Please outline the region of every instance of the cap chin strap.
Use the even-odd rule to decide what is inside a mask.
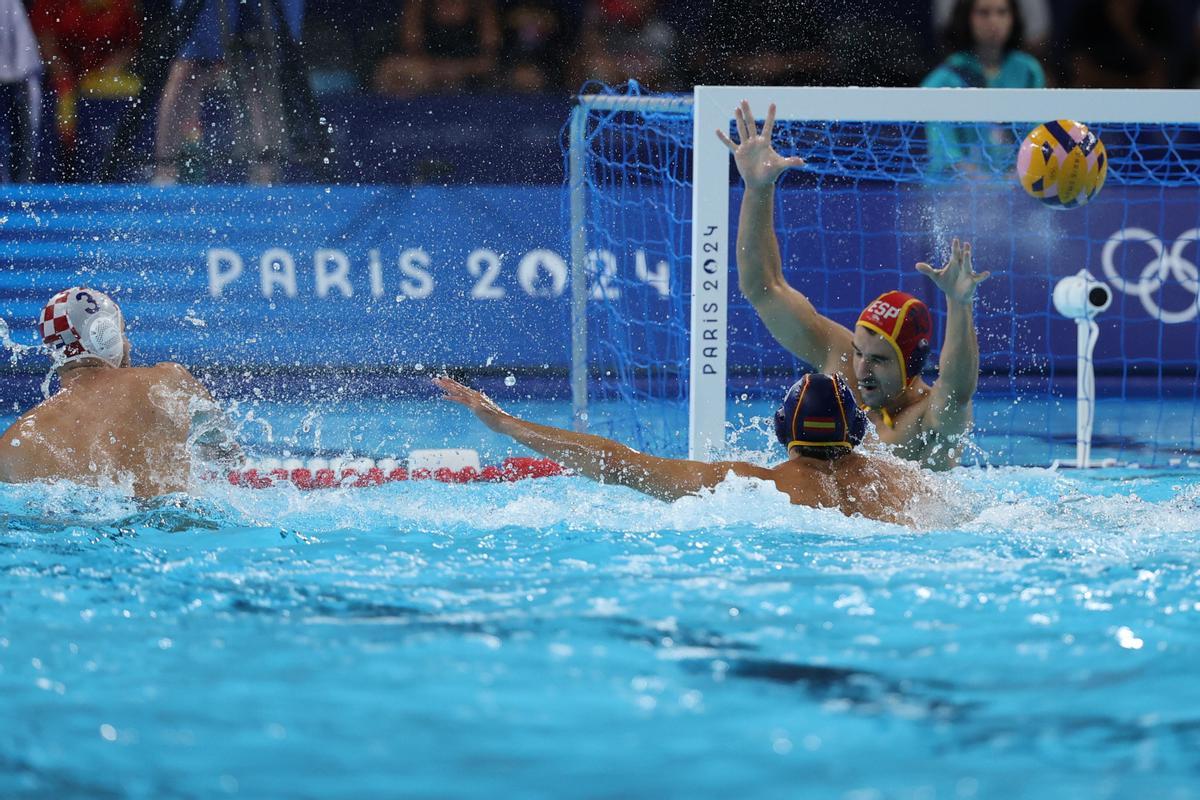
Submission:
[[[864,403],[860,407],[861,410],[868,412],[875,411],[879,413],[885,426],[890,429],[894,429],[895,425],[892,417],[886,407],[873,408]]]
[[[859,407],[865,411],[875,411],[879,413],[885,425],[890,429],[894,429],[895,425],[893,418],[885,406],[877,408],[873,408],[864,403]],[[909,378],[905,385],[906,390],[913,387],[920,377],[919,374]]]

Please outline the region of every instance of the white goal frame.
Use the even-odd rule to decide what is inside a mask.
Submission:
[[[715,130],[729,131],[737,104],[746,99],[758,120],[764,119],[769,105],[775,103],[779,120],[896,122],[900,121],[982,123],[1037,120],[1077,119],[1091,123],[1200,123],[1200,90],[1134,90],[781,87],[695,86],[694,94],[692,274],[689,381],[689,458],[704,459],[725,448],[726,400],[727,317],[730,244],[729,167],[731,152],[715,135]]]
[[[730,237],[730,153],[714,132],[730,130],[736,105],[746,99],[760,121],[772,102],[777,106],[777,119],[807,121],[1000,123],[1014,121],[1077,119],[1092,123],[1200,123],[1200,90],[1122,90],[696,86],[691,98],[642,96],[590,95],[579,97],[570,125],[569,182],[571,199],[572,297],[572,392],[576,428],[586,429],[587,387],[586,307],[587,289],[584,158],[585,114],[591,109],[693,113],[693,159],[689,378],[689,458],[706,459],[725,449]]]

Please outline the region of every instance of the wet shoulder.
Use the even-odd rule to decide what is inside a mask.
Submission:
[[[191,374],[183,365],[176,362],[159,362],[144,369],[153,370],[166,375],[177,376],[191,378]]]
[[[172,418],[177,418],[184,414],[198,393],[196,381],[183,366],[172,362],[164,362],[150,366],[127,368],[123,369],[127,396],[131,402],[148,412],[158,412]]]
[[[836,489],[836,480],[829,474],[809,459],[794,459],[779,464],[770,470],[771,476],[779,490],[787,494],[793,503],[805,505],[819,505],[826,506],[836,504],[838,493]]]
[[[901,501],[924,484],[923,470],[911,460],[899,458],[894,455],[871,453],[861,454],[857,453],[845,460],[843,479],[862,488],[870,488],[872,496],[891,498],[896,501]]]
[[[194,382],[194,379],[186,368],[176,362],[162,362],[149,366],[124,368],[130,380],[136,381],[148,385],[166,385],[180,387],[187,386]]]

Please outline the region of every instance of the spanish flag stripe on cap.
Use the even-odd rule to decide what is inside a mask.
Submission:
[[[907,386],[909,382],[907,366],[907,359],[899,346],[897,334],[902,331],[906,318],[911,307],[917,300],[913,298],[906,301],[902,306],[898,317],[893,329],[894,336],[890,337],[899,354],[901,372],[903,384]]]

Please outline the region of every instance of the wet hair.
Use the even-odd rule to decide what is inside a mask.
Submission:
[[[823,447],[804,445],[794,445],[789,449],[789,453],[794,452],[804,457],[809,458],[828,461],[833,461],[838,459],[851,453],[853,448],[848,446]]]
[[[976,46],[971,28],[971,15],[979,0],[957,0],[943,33],[944,44],[948,53],[964,51],[974,51]],[[1003,48],[1004,53],[1024,49],[1024,24],[1018,0],[1007,0],[1012,20],[1012,28]]]

